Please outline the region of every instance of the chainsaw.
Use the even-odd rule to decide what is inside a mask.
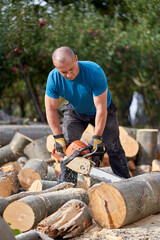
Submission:
[[[92,146],[89,146],[79,140],[76,140],[70,144],[66,150],[65,155],[64,157],[56,153],[56,149],[54,148],[51,155],[51,158],[60,162],[63,161],[64,164],[70,169],[78,173],[83,175],[92,177],[101,181],[108,183],[110,183],[122,180],[122,178],[114,174],[110,173],[107,172],[97,167],[95,167],[95,163],[92,160],[92,155],[98,152],[96,148],[93,152],[91,152]]]

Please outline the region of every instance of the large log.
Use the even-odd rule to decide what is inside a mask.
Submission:
[[[111,183],[113,184],[102,183],[95,185],[88,191],[90,200],[89,207],[91,215],[96,222],[101,226],[105,228],[119,228],[129,224],[146,217],[150,215],[155,214],[160,212],[160,173],[155,172],[153,173],[149,173],[134,177],[130,179],[126,180],[122,180],[119,182]]]
[[[41,221],[38,225],[37,229],[42,232],[46,234],[52,238],[62,237],[65,238],[72,238],[81,235],[87,227],[88,228],[91,224],[92,226],[92,219],[87,205],[81,201],[73,199],[74,200],[71,200],[66,203],[53,214]]]
[[[71,189],[60,190],[60,191],[43,194],[37,195],[38,196],[33,196],[33,195],[25,197],[17,201],[15,201],[8,205],[4,211],[3,216],[6,221],[11,223],[11,228],[16,228],[23,232],[31,229],[39,223],[44,218],[58,210],[63,204],[72,199],[78,199],[86,203],[89,201],[87,192],[83,189],[73,188],[69,188]]]
[[[9,203],[5,198],[1,197],[0,198],[0,215],[3,215],[3,213],[5,209],[9,204]]]
[[[37,192],[38,191],[32,192],[26,191],[15,194],[5,198],[8,202],[9,203],[13,202],[14,201],[18,200],[27,196],[40,194],[45,193],[56,191],[57,191],[69,188],[74,187],[74,184],[72,183],[66,182],[62,182],[64,183],[61,183],[51,188],[41,191]]]
[[[17,132],[18,132],[25,135],[26,136],[34,140],[40,138],[44,136],[47,136],[52,133],[50,128],[48,125],[36,124],[34,125],[8,125],[0,126],[0,145],[3,146],[7,145],[12,139]]]
[[[18,177],[20,184],[24,190],[28,190],[29,188],[35,180],[40,180],[45,178],[47,174],[48,169],[47,167],[47,163],[39,159],[31,159],[27,161],[23,168],[24,169],[21,169],[18,175]]]
[[[11,195],[12,185],[10,178],[6,176],[0,176],[0,197],[7,197]]]
[[[45,135],[44,137],[37,139],[32,142],[25,147],[24,150],[25,155],[29,158],[37,158],[42,160],[51,158],[51,153],[47,150],[46,145],[46,138],[47,138]]]
[[[137,132],[137,136],[136,138],[139,143],[140,147],[136,162],[136,165],[152,165],[152,161],[157,158],[157,145],[158,133],[158,129],[138,129]]]
[[[35,180],[32,184],[29,189],[29,191],[40,191],[48,189],[57,185],[57,181],[40,180]]]
[[[139,149],[139,145],[137,141],[132,137],[128,134],[128,133],[124,128],[120,126],[119,128],[120,134],[120,141],[125,152],[125,154],[127,158],[127,159],[131,159],[135,160],[136,157],[138,153]]]
[[[10,227],[4,219],[0,216],[0,239],[3,240],[15,240],[15,238],[13,232]]]
[[[0,148],[0,166],[1,166],[6,163],[13,161],[16,161],[20,156],[24,155],[23,150],[27,144],[28,145],[31,141],[32,143],[32,139],[29,138],[22,134],[17,132],[14,136],[10,143],[7,145]]]

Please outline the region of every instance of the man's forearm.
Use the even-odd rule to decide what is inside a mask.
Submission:
[[[52,109],[52,111],[48,111],[46,114],[48,123],[53,133],[53,135],[57,135],[62,134],[62,130],[60,124],[59,118],[58,117],[57,110],[53,111]]]
[[[102,136],[105,126],[107,118],[107,109],[103,110],[105,109],[103,109],[98,110],[97,108],[97,111],[95,121],[95,130],[94,134],[100,136]]]

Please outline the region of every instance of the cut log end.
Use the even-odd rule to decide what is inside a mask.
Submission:
[[[24,190],[28,190],[32,184],[35,180],[41,180],[41,177],[39,173],[34,171],[34,170],[30,168],[25,168],[27,169],[23,169],[19,172],[18,177],[20,184]]]
[[[122,196],[118,190],[113,186],[109,184],[104,183],[100,183],[89,189],[88,194],[89,192],[89,197],[90,201],[89,204],[89,208],[91,215],[96,222],[102,227],[111,229],[114,228],[118,228],[122,225],[125,220],[127,212],[126,211],[126,204]]]
[[[10,223],[11,225],[9,226],[13,229],[18,229],[23,232],[26,231],[30,230],[33,226],[34,224],[34,220],[35,218],[34,213],[31,207],[24,202],[22,201],[16,201],[7,206],[7,207],[4,212],[3,217],[5,220],[5,221]]]
[[[9,177],[0,177],[0,197],[7,197],[11,195],[12,185],[12,183]]]

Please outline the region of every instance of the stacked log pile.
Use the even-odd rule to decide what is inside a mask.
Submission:
[[[2,217],[0,219],[3,223],[11,239],[17,239],[21,240],[32,239],[41,239],[47,240],[59,237],[64,238],[72,238],[80,235],[91,225],[93,219],[99,225],[104,228],[120,228],[131,223],[148,216],[160,212],[160,159],[158,159],[157,142],[158,130],[154,129],[133,129],[120,127],[120,139],[126,155],[130,172],[133,177],[130,179],[107,184],[93,179],[88,176],[78,175],[78,183],[75,187],[73,183],[64,183],[58,184],[57,180],[60,170],[59,163],[51,158],[51,154],[54,144],[54,139],[51,134],[35,139],[30,138],[22,133],[16,132],[10,142],[0,148],[0,214]],[[81,140],[87,144],[91,139],[94,129],[90,124],[82,136]],[[105,171],[112,173],[107,153],[105,155],[100,167]],[[9,229],[20,229],[22,233],[14,237]],[[6,222],[11,224],[6,226]]]

